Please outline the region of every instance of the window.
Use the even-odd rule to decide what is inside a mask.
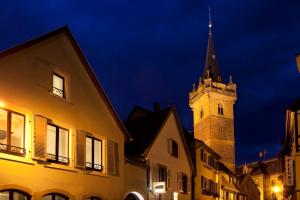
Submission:
[[[24,141],[25,133],[25,115],[20,114],[9,110],[4,109],[0,109],[0,150],[1,152],[5,152],[12,153],[18,155],[25,155]]]
[[[54,94],[63,98],[65,98],[65,86],[64,77],[55,73],[53,75],[53,94]]]
[[[171,155],[177,158],[178,158],[178,146],[177,142],[171,139],[169,139],[168,142],[168,151],[170,154]]]
[[[52,193],[48,194],[42,197],[42,200],[69,200],[69,198],[64,195],[56,193]]]
[[[186,174],[182,174],[182,189],[183,193],[187,193],[187,188],[188,182],[187,178],[188,179]]]
[[[162,165],[159,165],[158,168],[159,182],[166,182],[167,180],[167,167]]]
[[[200,118],[203,118],[204,116],[204,112],[202,107],[200,113]]]
[[[30,195],[27,194],[27,193],[17,190],[3,190],[1,191],[0,192],[0,200],[29,200],[31,199]]]
[[[47,124],[47,160],[60,163],[67,164],[69,163],[69,131],[56,125],[51,124]]]
[[[218,114],[220,115],[224,115],[223,109],[223,105],[222,104],[218,104]]]
[[[86,136],[86,168],[91,169],[98,170],[102,171],[102,141],[91,137]]]
[[[87,200],[101,200],[101,198],[93,196],[86,199]]]

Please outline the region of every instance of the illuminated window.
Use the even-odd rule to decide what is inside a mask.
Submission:
[[[65,86],[64,77],[59,75],[55,73],[53,75],[53,94],[54,94],[63,98],[65,98]]]
[[[220,115],[224,115],[223,109],[223,105],[222,104],[218,104],[218,114]]]
[[[30,195],[27,194],[27,193],[17,190],[10,189],[8,190],[4,190],[0,191],[0,200],[29,200],[31,199]]]
[[[47,124],[47,157],[48,161],[51,161],[61,163],[69,163],[69,131],[56,125],[51,124]]]
[[[1,109],[0,110],[0,151],[5,152],[12,153],[18,155],[24,155],[25,153],[24,145],[25,129],[25,116],[21,114],[9,110]]]
[[[170,154],[171,155],[177,158],[178,158],[178,146],[177,142],[171,139],[168,139],[168,151]]]
[[[69,198],[64,195],[56,193],[52,193],[48,194],[42,197],[42,200],[69,200]]]
[[[86,137],[86,168],[91,169],[98,170],[102,171],[102,141],[91,137]]]

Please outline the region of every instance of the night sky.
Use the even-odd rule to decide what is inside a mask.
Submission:
[[[97,1],[83,1],[77,4],[72,1],[40,1],[30,4],[26,1],[14,1],[0,2],[0,50],[5,49],[66,25],[70,28],[121,118],[124,120],[135,104],[151,109],[154,101],[160,102],[163,107],[172,105],[176,107],[184,127],[192,130],[192,113],[188,105],[188,93],[192,88],[192,84],[197,82],[203,70],[207,41],[208,5],[212,7],[213,32],[218,62],[223,78],[227,81],[230,74],[238,87],[238,101],[235,107],[236,162],[240,164],[258,159],[258,152],[266,148],[268,158],[274,156],[280,148],[280,141],[284,133],[284,127],[285,107],[294,99],[300,96],[300,75],[297,71],[295,59],[295,54],[300,52],[300,0],[258,0],[238,1],[228,0],[224,1],[192,0],[156,0],[146,1],[142,0],[120,1],[109,0]]]

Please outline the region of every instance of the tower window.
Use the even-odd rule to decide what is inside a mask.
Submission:
[[[204,112],[202,107],[200,113],[200,118],[203,118],[204,116]]]
[[[218,104],[218,114],[220,115],[224,115],[223,106],[222,104]]]

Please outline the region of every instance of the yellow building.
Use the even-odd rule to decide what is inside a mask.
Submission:
[[[300,100],[298,99],[290,106],[286,112],[286,130],[284,147],[282,152],[282,156],[284,161],[284,195],[286,198],[291,197],[292,199],[299,200],[300,198],[300,138],[300,131],[299,127],[300,121]]]
[[[219,171],[219,160],[221,157],[210,148],[203,142],[199,140],[195,139],[195,159],[196,167],[195,171],[194,184],[195,200],[212,200],[216,199],[220,196]]]
[[[124,128],[92,70],[68,29],[64,27],[0,53],[0,169],[1,173],[0,184],[0,199],[19,200],[49,200],[53,199],[62,200],[73,200],[78,199],[97,200],[102,199],[119,200],[124,198],[124,139],[126,132]]]
[[[260,193],[260,200],[265,200],[282,199],[283,197],[283,174],[282,163],[280,159],[277,158],[264,161],[254,162],[249,164],[245,164],[244,166],[239,169],[240,173],[246,174],[250,175],[256,184],[258,189]]]
[[[186,141],[174,107],[161,110],[157,104],[156,104],[154,111],[152,111],[139,107],[135,107],[126,120],[125,125],[131,137],[130,141],[126,143],[125,147],[126,157],[127,159],[137,163],[143,163],[146,167],[146,180],[140,171],[134,170],[134,165],[131,163],[126,164],[126,177],[130,178],[130,180],[125,180],[126,184],[134,186],[127,189],[128,192],[133,191],[141,191],[141,195],[146,190],[147,194],[143,196],[143,199],[149,200],[191,200],[191,181],[193,165]],[[135,197],[137,200],[142,200],[142,198]]]
[[[227,165],[231,170],[235,170],[235,151],[234,128],[234,104],[237,99],[236,92],[236,84],[234,84],[230,78],[229,83],[225,83],[221,76],[220,70],[217,63],[212,34],[212,24],[210,19],[209,25],[208,44],[207,48],[205,65],[203,73],[199,80],[197,88],[194,84],[193,90],[189,94],[189,104],[193,112],[194,130],[194,137],[199,140],[201,140],[217,153],[221,156],[221,161]]]

